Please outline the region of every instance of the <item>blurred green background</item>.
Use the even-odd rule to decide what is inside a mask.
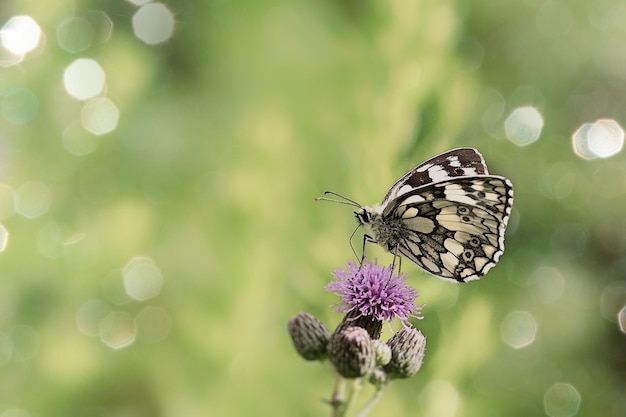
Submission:
[[[369,205],[379,201],[396,178],[426,158],[456,146],[475,146],[484,154],[491,172],[512,179],[516,195],[503,258],[483,280],[460,286],[436,280],[406,261],[402,264],[425,304],[424,320],[415,323],[429,339],[424,366],[415,378],[393,383],[372,416],[626,416],[626,338],[617,316],[626,303],[626,168],[617,124],[626,121],[626,4],[621,1],[369,1],[351,0],[301,1],[261,0],[253,2],[171,0],[166,3],[84,0],[1,0],[0,11],[0,199],[0,349],[0,416],[329,416],[324,400],[331,394],[331,369],[301,360],[293,350],[285,326],[291,316],[304,309],[334,327],[341,318],[330,307],[338,299],[323,290],[333,269],[354,258],[347,241],[355,225],[351,208],[311,200],[329,188]],[[611,118],[615,141],[600,134],[607,158],[590,158],[589,143],[573,147],[572,136],[582,125]],[[391,263],[391,257],[370,246],[367,252]]]

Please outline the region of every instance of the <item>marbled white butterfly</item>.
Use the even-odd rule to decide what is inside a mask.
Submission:
[[[513,185],[507,178],[489,175],[484,159],[475,148],[457,148],[429,159],[408,172],[393,185],[381,203],[373,206],[363,206],[334,192],[327,193],[343,198],[343,202],[359,207],[355,214],[359,224],[365,228],[364,247],[366,241],[374,242],[395,255],[403,255],[431,274],[452,281],[465,282],[480,278],[496,265],[504,250],[504,235],[513,202]]]

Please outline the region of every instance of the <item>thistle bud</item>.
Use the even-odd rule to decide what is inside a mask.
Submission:
[[[371,373],[369,377],[369,382],[376,387],[380,389],[386,385],[389,379],[388,375],[386,373],[382,368],[378,367],[376,367]]]
[[[289,321],[288,326],[289,332],[296,351],[306,360],[322,360],[326,358],[328,345],[330,338],[330,333],[325,325],[311,314],[305,312],[301,312],[295,316]]]
[[[329,357],[335,368],[339,374],[346,378],[357,378],[362,377],[370,373],[374,368],[376,360],[376,354],[370,337],[367,331],[360,327],[347,327],[333,334],[330,342]]]
[[[372,341],[376,356],[376,366],[384,366],[388,364],[391,360],[392,354],[390,347],[385,343],[379,340],[372,340]]]
[[[384,368],[390,378],[407,378],[416,374],[421,367],[425,353],[426,339],[420,331],[414,328],[404,327],[390,338],[387,342],[391,350],[392,356],[391,360]]]

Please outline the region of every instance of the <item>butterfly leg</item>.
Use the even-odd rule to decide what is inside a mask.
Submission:
[[[360,260],[360,266],[362,266],[364,261],[366,257],[365,252],[366,243],[369,241],[371,241],[371,237],[369,235],[365,234],[363,237],[362,244],[362,250]]]
[[[397,259],[398,263],[398,273],[400,276],[401,272],[401,267],[402,259],[398,254],[398,247],[396,246],[397,247],[393,250],[393,254],[392,267],[390,272],[390,276],[388,282],[390,281],[393,275],[395,269],[396,261]]]

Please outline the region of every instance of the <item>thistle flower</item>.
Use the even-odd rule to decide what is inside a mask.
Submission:
[[[373,264],[365,260],[360,267],[356,263],[348,262],[347,269],[336,269],[333,274],[336,280],[328,284],[324,289],[335,293],[340,297],[343,303],[338,307],[337,312],[349,313],[354,318],[365,316],[377,321],[391,321],[397,317],[404,327],[409,326],[408,318],[423,318],[419,315],[422,307],[415,304],[415,300],[418,296],[419,292],[405,283],[406,277],[393,272],[393,266],[386,267],[379,265],[375,259]]]

